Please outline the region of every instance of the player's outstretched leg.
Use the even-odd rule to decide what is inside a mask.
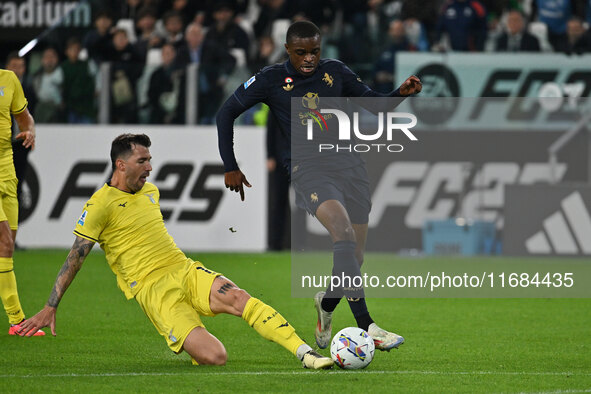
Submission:
[[[231,281],[221,276],[214,280],[210,294],[210,307],[213,313],[227,313],[241,317],[263,337],[284,347],[301,360],[305,368],[320,369],[326,369],[334,366],[331,358],[322,356],[317,353],[298,336],[293,328],[280,313],[260,300],[250,296],[246,291],[239,288]]]

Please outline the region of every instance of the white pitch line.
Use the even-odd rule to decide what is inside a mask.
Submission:
[[[177,376],[188,375],[195,376],[204,375],[227,376],[262,376],[285,375],[301,375],[313,373],[334,375],[353,372],[351,371],[256,371],[235,371],[203,372],[196,370],[193,372],[134,372],[118,373],[60,374],[30,375],[0,375],[0,378],[65,378],[70,377],[74,378],[83,377],[123,377],[146,376]],[[591,376],[591,373],[563,372],[549,372],[503,371],[406,371],[402,370],[398,371],[379,371],[366,370],[358,372],[364,374],[405,375],[403,374],[414,375],[474,375],[537,376]]]
[[[582,393],[590,393],[591,389],[570,389],[568,390],[561,390],[542,392],[537,392],[527,393],[523,392],[518,394],[561,394]]]

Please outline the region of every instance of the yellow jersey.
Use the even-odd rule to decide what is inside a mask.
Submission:
[[[13,161],[12,144],[12,136],[11,125],[12,127],[11,115],[15,115],[24,111],[28,105],[20,82],[14,72],[8,70],[0,69],[0,181],[15,179],[16,177]]]
[[[93,194],[84,207],[81,215],[76,224],[74,234],[81,237],[98,243],[105,252],[108,263],[117,277],[117,283],[128,299],[133,298],[141,288],[147,276],[155,272],[162,273],[187,262],[187,257],[177,246],[165,227],[159,204],[159,189],[147,181],[139,192],[133,193],[124,192],[107,184]]]

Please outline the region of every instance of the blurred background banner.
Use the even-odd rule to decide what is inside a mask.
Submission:
[[[398,55],[397,80],[402,80],[412,74],[419,76],[424,84],[421,96],[431,100],[411,101],[403,107],[415,112],[422,121],[421,127],[430,129],[475,130],[533,130],[540,131],[565,129],[579,118],[582,108],[588,107],[587,99],[591,91],[591,55],[569,56],[562,54],[520,54],[504,53],[499,63],[499,54],[471,54],[413,53],[405,52]],[[457,101],[453,97],[478,98],[474,100]]]
[[[107,181],[111,173],[109,154],[112,139],[123,132],[145,133],[153,140],[151,149],[153,170],[148,180],[158,186],[161,194],[160,203],[167,227],[179,247],[185,250],[262,251],[266,246],[266,210],[267,179],[264,167],[264,133],[257,127],[237,127],[235,137],[237,155],[242,168],[248,169],[248,178],[253,186],[246,191],[246,200],[242,202],[237,194],[228,192],[224,187],[223,167],[216,149],[198,149],[203,146],[217,147],[217,134],[214,127],[201,127],[197,128],[145,126],[140,127],[100,126],[59,126],[39,125],[37,131],[37,147],[30,159],[30,167],[23,189],[28,205],[26,214],[19,226],[19,244],[25,247],[71,247],[74,237],[72,233],[76,221],[89,197]]]
[[[439,116],[438,111],[423,112],[420,116],[416,111],[418,122],[412,131],[419,140],[408,142],[400,132],[394,134],[393,141],[380,140],[383,146],[396,142],[404,143],[404,150],[391,152],[383,148],[379,152],[367,141],[356,140],[356,144],[341,146],[339,151],[346,152],[352,145],[366,162],[369,179],[372,207],[369,219],[368,251],[387,252],[411,251],[430,254],[475,254],[526,253],[513,247],[503,251],[502,243],[508,238],[514,244],[514,229],[507,229],[516,223],[525,222],[538,225],[539,220],[519,208],[529,200],[525,197],[508,207],[505,190],[510,186],[545,185],[549,188],[575,182],[588,183],[590,166],[589,153],[591,140],[587,127],[590,115],[580,115],[586,110],[580,104],[576,109],[577,122],[567,121],[568,128],[550,130],[522,129],[519,122],[486,122],[486,129],[455,128],[450,126],[435,130],[429,127],[429,116]],[[313,217],[308,216],[305,227],[292,228],[292,234],[305,239],[308,250],[321,250],[331,245],[328,233]],[[414,97],[407,100],[395,110],[432,107],[440,99],[455,108],[472,108],[478,105],[480,98],[432,98]],[[360,129],[365,135],[375,133],[377,117],[366,112],[362,117]],[[511,98],[495,99],[495,105],[500,112],[508,112],[515,107]],[[540,119],[553,114],[540,106]],[[547,193],[532,190],[536,197],[543,200]],[[557,199],[549,199],[546,206],[554,208]],[[320,99],[319,109],[327,103],[326,99]],[[292,146],[292,154],[295,158],[298,151]],[[580,254],[589,254],[585,249],[580,249]],[[536,250],[530,248],[529,253],[537,254]],[[507,128],[512,124],[516,125],[512,130]]]
[[[591,87],[591,71],[588,66],[591,62],[591,55],[570,56],[563,54],[505,53],[501,55],[492,53],[483,53],[476,55],[472,53],[422,53],[400,52],[397,56],[396,80],[402,81],[409,75],[413,74],[421,77],[424,87],[421,95],[429,97],[538,97],[545,83],[554,83],[563,93],[566,84],[581,83],[584,87],[578,97],[588,97]],[[547,93],[551,92],[552,87],[546,86]]]
[[[555,186],[543,185],[528,186],[512,185],[506,187],[506,203],[505,208],[506,216],[505,253],[512,255],[550,255],[587,256],[591,255],[591,189],[588,184],[578,183],[568,183]]]

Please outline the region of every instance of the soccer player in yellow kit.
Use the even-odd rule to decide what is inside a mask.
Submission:
[[[128,299],[134,298],[175,353],[188,352],[195,364],[224,365],[227,359],[227,353],[222,343],[205,329],[200,317],[226,313],[241,317],[263,337],[281,345],[298,357],[306,368],[323,369],[333,367],[332,359],[319,355],[297,335],[293,327],[272,307],[253,297],[223,276],[188,258],[175,244],[165,227],[159,204],[159,191],[156,186],[145,181],[151,171],[150,138],[143,134],[122,134],[114,140],[111,148],[112,178],[88,200],[74,230],[75,242],[58,276],[46,306],[37,314],[23,323],[19,334],[29,336],[38,329],[49,326],[55,336],[56,309],[63,295],[95,243],[99,243],[112,270],[116,274],[118,285]]]
[[[27,108],[27,101],[24,95],[22,87],[16,75],[12,71],[0,69],[0,297],[10,322],[9,335],[16,335],[18,329],[25,318],[18,295],[16,280],[13,268],[13,258],[14,246],[18,224],[17,179],[13,163],[11,117],[13,115],[21,131],[15,138],[22,140],[25,147],[35,147],[35,136],[34,121]],[[45,332],[35,330],[33,336],[44,336]]]

